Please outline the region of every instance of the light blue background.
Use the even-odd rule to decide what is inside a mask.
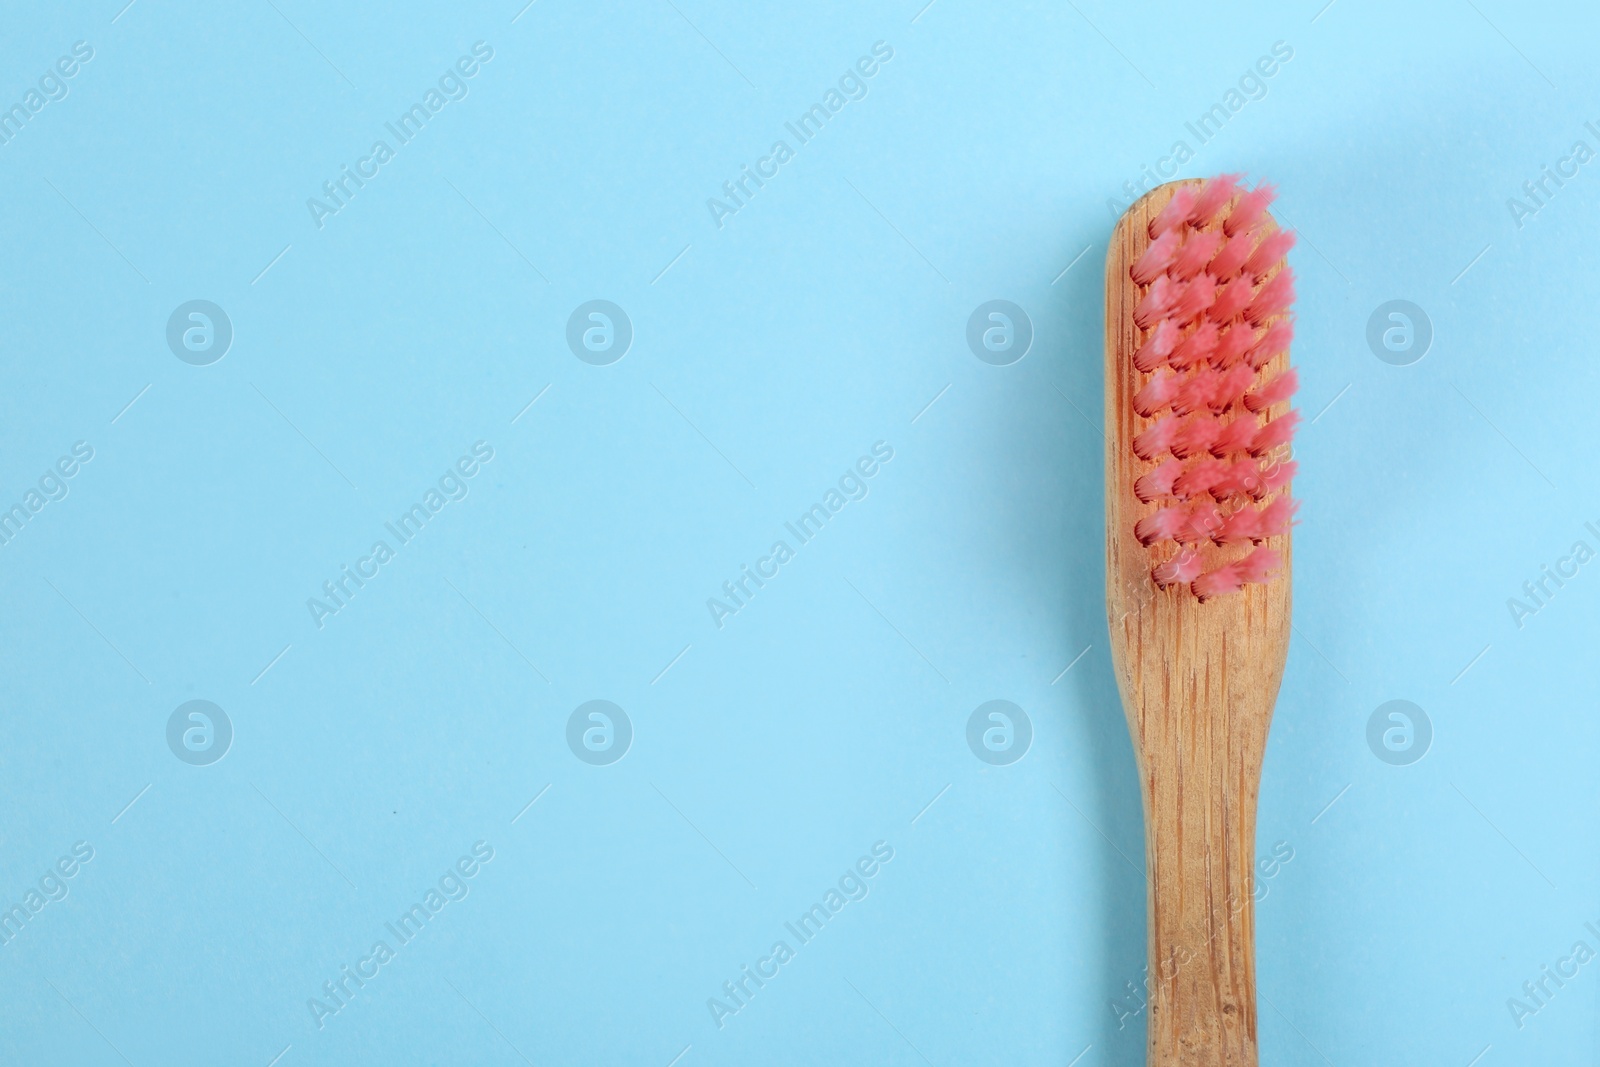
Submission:
[[[96,855],[0,954],[0,1061],[9,1064],[644,1064],[1141,1064],[1143,1021],[1113,1007],[1144,967],[1142,832],[1134,765],[1104,643],[1100,345],[1108,201],[1181,138],[1199,149],[1184,177],[1235,169],[1280,183],[1282,218],[1299,229],[1301,434],[1294,638],[1262,778],[1258,851],[1292,847],[1257,911],[1263,1064],[1583,1064],[1599,1052],[1600,964],[1589,964],[1519,1029],[1506,1002],[1600,923],[1595,645],[1600,563],[1591,563],[1519,630],[1505,603],[1600,521],[1594,474],[1600,163],[1591,163],[1519,229],[1505,203],[1600,119],[1594,16],[1581,4],[1304,2],[1137,10],[1115,2],[745,5],[718,0],[478,2],[337,10],[299,0],[107,2],[8,8],[0,48],[0,101],[13,102],[80,39],[95,57],[0,153],[0,502],[9,507],[78,439],[96,456],[0,553],[0,900],[14,903],[78,840]],[[305,605],[478,439],[495,460],[320,631]],[[705,203],[880,40],[895,50],[869,86],[720,230]],[[878,840],[895,859],[722,1030],[705,1006]],[[480,39],[495,58],[320,231],[304,205]],[[895,458],[720,631],[705,604],[880,439]],[[320,1030],[306,1003],[480,839],[496,858]],[[967,315],[994,297],[1026,308],[1036,337],[1020,363],[990,367],[965,346]],[[237,732],[220,763],[189,767],[166,747],[166,718],[186,699],[215,700]],[[620,363],[591,367],[566,348],[567,315],[596,297],[625,307],[636,337]],[[1411,766],[1386,765],[1366,745],[1367,717],[1388,699],[1414,700],[1433,721],[1432,750]],[[167,316],[197,297],[225,307],[236,337],[220,363],[190,367],[166,348]],[[989,767],[966,748],[967,715],[991,698],[1019,703],[1036,733],[1020,763]],[[620,763],[590,767],[566,747],[567,716],[591,698],[619,703],[636,733]],[[1391,367],[1366,346],[1367,316],[1391,298],[1424,307],[1436,336],[1420,363]],[[1294,55],[1206,146],[1185,129],[1280,40]]]

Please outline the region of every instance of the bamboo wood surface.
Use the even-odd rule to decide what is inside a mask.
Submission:
[[[1107,599],[1113,663],[1137,758],[1146,826],[1150,976],[1148,1037],[1149,1067],[1256,1067],[1257,1055],[1252,883],[1258,786],[1266,739],[1285,659],[1290,624],[1289,536],[1269,541],[1283,553],[1283,568],[1272,581],[1200,603],[1186,588],[1160,590],[1151,581],[1152,550],[1139,544],[1132,531],[1136,520],[1154,509],[1133,496],[1134,479],[1155,465],[1135,457],[1130,442],[1145,421],[1134,415],[1132,398],[1142,378],[1131,362],[1141,334],[1132,319],[1139,292],[1128,270],[1149,242],[1147,225],[1182,183],[1169,183],[1145,195],[1118,221],[1108,250],[1106,287]],[[1238,555],[1208,547],[1207,568]],[[1266,377],[1288,367],[1287,352],[1266,366]]]

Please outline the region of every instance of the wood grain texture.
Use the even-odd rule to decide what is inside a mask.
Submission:
[[[1136,478],[1154,465],[1137,459],[1130,443],[1145,421],[1133,412],[1132,398],[1142,378],[1131,362],[1141,334],[1132,319],[1139,294],[1128,269],[1149,243],[1147,224],[1182,183],[1169,183],[1145,195],[1118,221],[1108,250],[1106,287],[1107,605],[1114,667],[1137,757],[1146,825],[1150,983],[1148,1042],[1150,1067],[1255,1067],[1257,1060],[1252,881],[1259,774],[1287,648],[1290,618],[1290,538],[1286,535],[1269,541],[1283,553],[1283,568],[1274,580],[1201,603],[1185,588],[1159,590],[1151,580],[1152,550],[1137,543],[1133,523],[1155,507],[1139,503],[1131,489]],[[1288,367],[1287,352],[1265,367],[1267,377]]]

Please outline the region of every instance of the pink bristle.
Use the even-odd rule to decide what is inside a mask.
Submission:
[[[1221,412],[1242,401],[1247,408],[1249,404],[1248,392],[1255,379],[1254,370],[1246,364],[1238,363],[1217,375],[1213,399],[1213,407]]]
[[[1171,404],[1180,391],[1181,380],[1171,371],[1165,368],[1157,370],[1148,382],[1133,397],[1133,409],[1141,416],[1150,417]]]
[[[1291,440],[1300,418],[1298,411],[1292,409],[1284,415],[1267,422],[1255,435],[1249,446],[1249,452],[1256,457],[1265,454],[1276,448],[1286,444]]]
[[[1201,324],[1196,330],[1177,344],[1170,353],[1169,362],[1174,368],[1181,370],[1191,368],[1209,360],[1218,340],[1218,330],[1215,323],[1206,322]]]
[[[1148,461],[1169,450],[1180,428],[1180,422],[1176,417],[1168,416],[1157,421],[1134,437],[1132,443],[1133,450],[1139,458]]]
[[[1229,322],[1245,312],[1252,300],[1254,292],[1254,284],[1249,277],[1241,275],[1221,286],[1207,317],[1216,322]]]
[[[1239,561],[1239,573],[1242,581],[1247,584],[1264,584],[1281,565],[1281,553],[1275,549],[1264,547],[1259,547]]]
[[[1292,368],[1280,374],[1259,388],[1244,395],[1243,403],[1251,412],[1260,412],[1269,407],[1287,400],[1293,395],[1298,386],[1297,371]]]
[[[1224,522],[1222,513],[1213,501],[1207,499],[1201,502],[1195,502],[1190,505],[1190,521],[1188,535],[1188,543],[1196,543],[1211,539]]]
[[[1180,323],[1188,323],[1205,313],[1214,303],[1217,291],[1216,280],[1208,274],[1200,274],[1187,284],[1171,306],[1170,312],[1173,318]]]
[[[1187,500],[1211,493],[1213,488],[1226,474],[1226,467],[1216,459],[1204,458],[1195,463],[1187,469],[1174,481],[1172,489],[1174,495],[1181,499]]]
[[[1149,245],[1130,270],[1131,277],[1138,285],[1149,285],[1170,265],[1180,249],[1183,234],[1181,230],[1171,230],[1164,233]]]
[[[1245,272],[1252,275],[1259,281],[1265,273],[1280,262],[1293,247],[1296,241],[1295,232],[1286,230],[1278,230],[1269,236],[1259,245],[1245,262],[1243,268]]]
[[[1239,592],[1243,585],[1241,570],[1238,563],[1229,563],[1207,572],[1192,581],[1190,590],[1202,603],[1213,597]]]
[[[1181,459],[1209,450],[1222,429],[1216,419],[1208,416],[1193,416],[1179,426],[1172,436],[1170,446],[1173,455]]]
[[[1191,591],[1203,602],[1212,597],[1238,592],[1247,584],[1260,584],[1269,580],[1281,564],[1281,554],[1269,548],[1258,547],[1240,560],[1221,566],[1194,579],[1191,583]]]
[[[1257,225],[1276,196],[1275,187],[1264,183],[1242,195],[1223,225],[1224,232],[1230,237],[1242,232],[1247,232]]]
[[[1292,523],[1299,501],[1287,495],[1280,495],[1267,504],[1259,513],[1260,517],[1255,536],[1257,541],[1270,537],[1278,536],[1287,533]]]
[[[1238,509],[1226,517],[1220,527],[1213,535],[1213,540],[1220,545],[1236,545],[1260,540],[1259,532],[1262,524],[1262,513],[1252,506],[1248,505]]]
[[[1147,547],[1159,541],[1192,539],[1189,511],[1179,506],[1168,506],[1160,509],[1138,520],[1135,525],[1135,537],[1143,545]]]
[[[1220,231],[1210,231],[1192,235],[1183,245],[1171,261],[1170,273],[1177,279],[1188,280],[1200,272],[1210,262],[1225,239]],[[1177,232],[1171,230],[1163,239]]]
[[[1246,318],[1254,325],[1259,325],[1267,319],[1285,311],[1292,305],[1294,298],[1294,278],[1292,269],[1285,267],[1275,275],[1262,287],[1246,310]]]
[[[1183,464],[1175,459],[1168,459],[1136,480],[1134,487],[1135,496],[1143,503],[1150,503],[1157,499],[1173,495],[1174,482],[1183,471]]]
[[[1207,226],[1238,192],[1241,175],[1235,174],[1222,174],[1207,180],[1196,198],[1190,217],[1196,226]]]
[[[1243,358],[1257,343],[1256,331],[1246,324],[1239,323],[1229,327],[1219,338],[1217,347],[1212,357],[1212,364],[1220,369],[1226,369],[1239,363]]]
[[[1258,496],[1255,490],[1261,479],[1254,461],[1246,460],[1225,464],[1221,475],[1209,490],[1216,499],[1223,500],[1233,496],[1246,495]]]
[[[1247,451],[1259,435],[1255,418],[1248,415],[1242,415],[1221,427],[1218,433],[1209,446],[1211,454],[1221,457],[1236,453]]]
[[[1181,288],[1164,274],[1156,278],[1139,302],[1134,312],[1135,323],[1142,328],[1148,328],[1167,314],[1172,304],[1179,297]]]
[[[1150,223],[1149,233],[1152,238],[1158,237],[1164,233],[1178,228],[1188,222],[1193,212],[1196,198],[1192,188],[1188,186],[1182,186],[1175,193],[1169,202]]]
[[[1134,366],[1141,372],[1150,373],[1167,361],[1179,341],[1179,330],[1177,324],[1169,320],[1163,320],[1157,326],[1150,337],[1142,344],[1133,357]]]
[[[1134,478],[1133,495],[1153,513],[1135,522],[1133,533],[1151,551],[1151,579],[1162,588],[1177,587],[1204,600],[1271,579],[1283,558],[1261,542],[1288,532],[1296,503],[1287,490],[1297,470],[1288,450],[1299,416],[1292,409],[1276,419],[1268,415],[1291,404],[1298,376],[1280,361],[1269,374],[1262,369],[1287,352],[1293,336],[1294,277],[1287,263],[1296,234],[1278,228],[1268,211],[1276,193],[1271,185],[1245,190],[1235,175],[1182,185],[1148,227],[1151,240],[1129,269],[1140,337],[1132,360],[1140,375],[1132,385],[1131,413],[1144,428],[1133,439],[1132,450],[1143,462],[1144,473]]]
[[[1162,589],[1172,585],[1192,583],[1200,574],[1203,566],[1199,553],[1192,548],[1185,547],[1169,560],[1152,569],[1152,578]]]
[[[1280,463],[1272,464],[1260,474],[1257,486],[1252,489],[1252,493],[1259,498],[1267,495],[1292,481],[1298,466],[1297,461],[1289,460]]]
[[[1250,350],[1247,357],[1249,364],[1258,370],[1273,358],[1287,350],[1293,339],[1294,327],[1292,319],[1285,318],[1273,323]]]
[[[1217,380],[1219,375],[1208,369],[1203,369],[1178,383],[1171,401],[1172,409],[1175,414],[1184,415],[1211,408]]]
[[[1209,266],[1209,272],[1220,279],[1231,278],[1239,273],[1254,247],[1256,234],[1248,231],[1228,238]]]

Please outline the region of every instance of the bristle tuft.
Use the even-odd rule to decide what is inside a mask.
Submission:
[[[1293,320],[1285,318],[1271,324],[1249,351],[1247,357],[1249,364],[1258,370],[1272,359],[1288,350],[1293,338],[1294,330]]]
[[[1258,535],[1262,522],[1262,513],[1250,505],[1238,509],[1227,516],[1212,538],[1218,545],[1236,545],[1255,542],[1260,539]]]
[[[1240,403],[1249,406],[1249,391],[1255,376],[1253,369],[1243,363],[1234,365],[1216,375],[1212,404],[1215,411],[1222,412]]]
[[[1144,373],[1151,373],[1164,364],[1171,355],[1179,339],[1179,331],[1176,323],[1169,320],[1162,320],[1156,327],[1152,334],[1135,353],[1133,360],[1136,369]]]
[[[1249,232],[1259,223],[1276,196],[1275,187],[1264,183],[1241,195],[1223,226],[1224,232],[1230,237],[1242,232]]]
[[[1294,394],[1298,387],[1298,376],[1296,370],[1292,368],[1280,374],[1259,388],[1243,396],[1243,404],[1252,412],[1260,412],[1272,406],[1287,400]]]
[[[1281,565],[1282,559],[1281,553],[1274,549],[1262,547],[1256,549],[1239,562],[1239,571],[1242,581],[1247,584],[1258,584],[1267,581]]]
[[[1248,231],[1228,238],[1209,266],[1210,273],[1219,278],[1230,278],[1238,274],[1250,255],[1255,244],[1255,233]]]
[[[1200,575],[1191,584],[1191,591],[1203,602],[1212,597],[1237,592],[1246,584],[1257,584],[1267,582],[1281,565],[1282,555],[1271,548],[1259,547],[1243,558]]]
[[[1259,512],[1260,518],[1255,540],[1259,541],[1269,537],[1279,536],[1288,532],[1300,502],[1289,495],[1281,495],[1276,497]]]
[[[1194,367],[1210,359],[1218,340],[1218,329],[1215,323],[1204,322],[1194,332],[1174,346],[1169,358],[1170,365],[1179,370]]]
[[[1248,415],[1241,415],[1221,428],[1209,447],[1214,456],[1222,457],[1248,451],[1252,444],[1259,434],[1255,417]]]
[[[1133,399],[1134,410],[1143,417],[1151,417],[1171,405],[1180,392],[1180,378],[1167,368],[1160,368],[1138,392]]]
[[[1135,537],[1143,545],[1147,547],[1161,541],[1172,540],[1194,540],[1188,509],[1178,506],[1168,506],[1160,509],[1138,520],[1135,526]]]
[[[1212,495],[1220,501],[1234,497],[1248,495],[1259,499],[1256,489],[1263,481],[1254,460],[1242,460],[1227,464],[1223,468],[1222,474],[1210,488]]]
[[[1174,194],[1168,203],[1150,224],[1149,234],[1152,238],[1156,238],[1167,232],[1181,227],[1191,219],[1195,204],[1196,196],[1191,186],[1182,186]]]
[[[1240,275],[1225,283],[1218,292],[1209,313],[1209,317],[1214,321],[1225,323],[1233,320],[1245,313],[1251,304],[1254,294],[1254,283],[1248,276]]]
[[[1184,415],[1202,411],[1210,411],[1220,375],[1208,369],[1203,369],[1175,384],[1170,403],[1175,414]]]
[[[1157,421],[1135,436],[1132,442],[1132,447],[1136,455],[1141,459],[1149,461],[1171,449],[1173,441],[1180,427],[1179,419],[1169,416]]]
[[[1185,324],[1199,317],[1212,307],[1217,295],[1217,287],[1216,280],[1208,274],[1200,274],[1185,285],[1170,307],[1170,312],[1174,319],[1181,324]]]
[[[1159,499],[1174,495],[1174,482],[1183,471],[1183,464],[1175,459],[1168,459],[1136,480],[1134,488],[1135,495],[1141,502],[1147,504]]]
[[[1170,449],[1173,455],[1180,459],[1203,453],[1210,449],[1221,431],[1221,427],[1216,419],[1209,416],[1193,416],[1176,428],[1171,437]]]
[[[1243,270],[1253,276],[1259,281],[1269,270],[1280,262],[1294,246],[1296,239],[1295,232],[1286,230],[1278,230],[1267,237],[1251,254],[1243,265]]]
[[[1207,180],[1196,198],[1191,214],[1191,218],[1196,226],[1205,226],[1211,223],[1217,215],[1234,197],[1238,193],[1241,174],[1223,174]]]
[[[1297,461],[1287,460],[1280,463],[1273,463],[1263,470],[1255,487],[1250,491],[1259,499],[1284,486],[1290,484],[1297,470]]]
[[[1257,344],[1258,338],[1255,330],[1246,324],[1239,323],[1231,326],[1220,336],[1216,350],[1212,357],[1212,364],[1220,369],[1226,369],[1238,364]]]
[[[1196,275],[1211,262],[1226,237],[1219,231],[1214,230],[1192,235],[1182,246],[1171,260],[1170,273],[1179,280],[1188,280]],[[1163,240],[1172,235],[1176,230],[1163,235]]]
[[[1297,410],[1292,409],[1284,415],[1267,422],[1255,435],[1249,446],[1250,454],[1258,457],[1289,443],[1301,417]]]
[[[1134,313],[1135,322],[1142,328],[1148,328],[1167,314],[1173,303],[1181,294],[1182,287],[1171,281],[1169,277],[1164,274],[1155,279],[1138,304]]]
[[[1201,460],[1182,472],[1173,482],[1173,494],[1183,501],[1211,494],[1215,486],[1226,476],[1227,468],[1218,460],[1207,458]]]
[[[1260,325],[1268,319],[1287,311],[1294,301],[1294,278],[1292,269],[1285,267],[1273,276],[1256,294],[1245,313],[1247,320],[1253,325]]]
[[[1152,569],[1152,577],[1158,586],[1165,588],[1174,585],[1187,585],[1200,576],[1203,566],[1199,553],[1192,548],[1186,548],[1180,550],[1177,555]]]
[[[1172,230],[1164,233],[1150,244],[1130,270],[1131,277],[1138,285],[1149,285],[1172,263],[1182,244],[1182,230]]]

